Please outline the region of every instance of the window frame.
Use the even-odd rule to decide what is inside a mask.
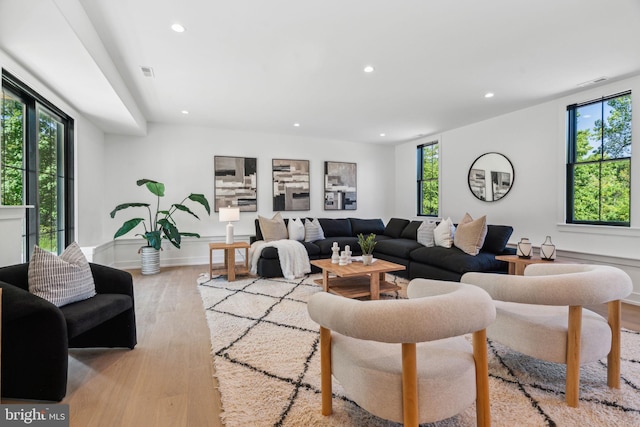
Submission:
[[[417,164],[417,216],[424,217],[438,217],[440,209],[440,142],[438,139],[421,144],[417,146],[417,154],[416,158]],[[423,213],[423,184],[427,181],[436,181],[438,190],[437,193],[437,212],[433,213]],[[433,177],[427,180],[424,179],[424,148],[436,146],[437,152],[438,173],[436,177]]]
[[[632,164],[632,155],[610,159],[601,158],[598,160],[577,162],[577,110],[582,107],[594,104],[603,104],[610,100],[632,94],[631,90],[625,91],[579,103],[568,105],[566,109],[567,113],[567,150],[566,173],[566,203],[565,224],[590,225],[624,227],[630,227],[631,215],[632,180],[629,177],[629,221],[576,220],[574,217],[575,201],[575,191],[574,170],[577,165],[596,164],[602,169],[603,164],[627,160],[629,163],[629,169],[631,172]],[[603,178],[599,177],[599,184]],[[601,204],[598,208],[602,211]]]
[[[62,185],[57,186],[58,196],[58,208],[57,253],[59,254],[70,244],[75,240],[75,185],[74,120],[61,110],[6,70],[2,68],[2,85],[1,90],[9,93],[25,105],[24,144],[23,162],[24,161],[23,205],[34,205],[34,209],[26,209],[25,228],[23,232],[24,246],[24,260],[30,259],[31,254],[40,237],[38,187],[38,169],[39,165],[38,150],[38,117],[41,110],[63,124],[64,128],[62,135],[64,141],[56,148],[62,152],[57,155],[62,156],[57,172],[58,178]]]

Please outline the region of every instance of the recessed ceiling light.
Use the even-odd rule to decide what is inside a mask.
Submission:
[[[363,71],[366,73],[372,73],[374,71],[374,67],[369,65],[370,66],[366,66]]]
[[[384,137],[387,135],[384,133],[380,133],[380,137]]]
[[[189,113],[189,111],[187,110],[181,110],[181,113],[185,115],[188,115]]]
[[[294,123],[293,126],[296,127],[300,127],[300,123]]]
[[[178,23],[176,23],[172,25],[171,28],[174,32],[181,33],[185,31],[185,27]]]
[[[494,93],[489,92],[484,95],[485,98],[490,98],[494,97]]]

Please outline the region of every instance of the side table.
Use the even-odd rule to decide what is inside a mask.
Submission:
[[[249,251],[250,245],[246,242],[235,242],[230,244],[224,243],[209,243],[210,267],[210,279],[214,273],[227,275],[227,281],[234,281],[237,274],[249,274]],[[213,258],[213,250],[224,250],[224,266],[217,266],[214,269]],[[235,256],[236,249],[245,249],[244,264],[236,265]]]
[[[494,258],[497,260],[508,262],[508,273],[512,275],[524,275],[524,271],[527,265],[541,263],[552,263],[558,261],[549,260],[545,260],[538,257],[522,258],[516,255],[499,255]]]

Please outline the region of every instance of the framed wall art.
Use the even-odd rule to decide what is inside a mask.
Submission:
[[[324,206],[324,210],[356,210],[357,206],[357,167],[356,163],[337,162],[325,161],[324,170],[325,185]]]
[[[309,179],[309,160],[272,159],[273,187],[273,211],[301,211],[310,210]]]
[[[257,211],[257,158],[236,157],[214,156],[215,202],[215,212],[218,212],[220,207],[239,207],[241,211],[246,211],[253,212]]]

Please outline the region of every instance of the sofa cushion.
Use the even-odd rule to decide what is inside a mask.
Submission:
[[[321,240],[325,238],[324,234],[323,229],[318,220],[319,219],[310,219],[305,222],[305,235],[304,242],[312,242],[317,240]]]
[[[474,220],[467,212],[461,222],[457,227],[454,237],[454,245],[466,253],[473,256],[478,254],[484,243],[487,232],[486,215]]]
[[[73,242],[63,252],[59,257],[54,254],[35,246],[28,267],[28,284],[29,292],[47,300],[59,307],[78,301],[90,298],[96,295],[94,279],[89,264],[77,243]]]
[[[318,220],[323,230],[325,238],[336,237],[347,237],[353,235],[351,227],[351,222],[347,219],[339,219],[319,218]]]
[[[386,239],[378,242],[375,247],[374,254],[379,253],[393,256],[408,259],[411,252],[416,249],[423,246],[415,240],[409,239]]]
[[[121,294],[98,294],[94,297],[87,300],[69,304],[61,308],[67,324],[67,332],[70,339],[76,337],[82,333],[88,331],[121,313],[132,308],[133,304],[133,300],[130,296]]]
[[[365,219],[349,218],[351,225],[352,232],[352,236],[356,236],[361,233],[367,235],[372,233],[378,235],[382,235],[385,231],[385,227],[383,221],[380,219]]]
[[[288,237],[287,227],[279,211],[270,219],[260,216],[258,218],[261,230],[263,236],[265,241],[272,241],[276,240],[287,239]]]
[[[391,218],[387,224],[384,230],[384,235],[388,236],[392,238],[400,238],[403,230],[410,222],[409,220],[397,218]]]
[[[487,225],[487,234],[482,249],[482,251],[490,252],[495,254],[499,254],[503,252],[513,232],[513,228],[511,226],[499,225]]]
[[[400,236],[400,238],[406,239],[417,240],[417,232],[418,228],[422,225],[422,221],[414,220],[409,223],[403,230]]]
[[[361,254],[361,249],[358,243],[357,237],[347,236],[345,237],[333,237],[318,241],[314,242],[320,249],[320,255],[327,257],[333,254],[332,250],[333,242],[337,242],[342,251],[344,249],[345,245],[349,245],[353,255],[357,255]]]
[[[425,247],[421,247],[411,252],[410,255],[411,260],[425,264],[461,274],[473,271],[481,272],[504,271],[504,263],[495,259],[495,254],[481,251],[477,256],[472,256],[464,252],[456,247],[446,248],[438,246],[430,247]]]

